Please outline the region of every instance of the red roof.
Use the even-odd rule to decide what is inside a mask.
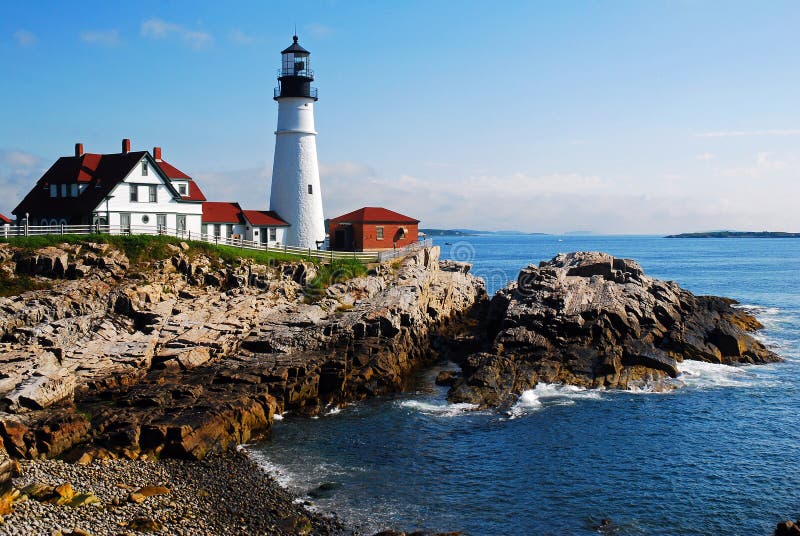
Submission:
[[[242,210],[238,203],[232,202],[213,202],[205,201],[202,206],[202,223],[226,223],[239,224],[244,223],[242,216]]]
[[[289,224],[285,221],[274,211],[243,210],[244,218],[252,225],[257,226],[289,226]]]
[[[176,168],[162,159],[157,159],[156,162],[167,177],[172,180],[181,179],[189,181],[189,186],[188,195],[182,197],[183,200],[192,201],[206,201],[207,199],[197,184],[192,178],[182,171]]]
[[[420,221],[415,219],[381,207],[365,207],[332,219],[331,222],[336,223],[389,223],[412,224],[418,224]]]
[[[167,162],[161,159],[156,161],[160,168],[164,171],[165,175],[171,179],[192,179],[189,176],[180,170],[179,170]]]
[[[2,214],[0,214],[0,223],[9,224],[13,223],[12,222],[12,220],[11,220]]]

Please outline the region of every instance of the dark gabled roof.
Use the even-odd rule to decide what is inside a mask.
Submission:
[[[2,214],[0,214],[0,223],[7,224],[11,224],[12,222],[12,220],[11,220]]]
[[[329,220],[333,223],[388,223],[411,224],[418,224],[419,220],[398,213],[381,207],[365,207]]]
[[[295,34],[293,37],[293,44],[288,47],[281,52],[281,54],[293,53],[298,54],[306,54],[306,55],[310,54],[308,51],[298,44],[298,38]]]
[[[202,208],[202,223],[222,223],[243,224],[242,210],[238,203],[232,202],[218,202],[208,201],[203,203]]]
[[[274,227],[281,226],[289,226],[289,224],[278,215],[276,211],[244,210],[242,211],[245,218],[252,226],[270,226]]]
[[[105,198],[130,172],[147,153],[146,151],[123,153],[101,154],[86,153],[80,156],[61,157],[49,168],[32,189],[12,212],[19,218],[26,213],[37,214],[49,214],[63,216],[77,216],[86,214],[98,207]],[[85,190],[76,197],[62,197],[50,198],[49,188],[50,184],[76,184],[86,184]]]

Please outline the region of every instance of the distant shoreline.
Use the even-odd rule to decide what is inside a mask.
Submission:
[[[800,238],[800,233],[778,232],[769,232],[765,231],[761,232],[724,231],[713,231],[711,232],[683,233],[665,236],[668,238]]]

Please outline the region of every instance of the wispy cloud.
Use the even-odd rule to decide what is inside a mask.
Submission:
[[[43,159],[34,154],[21,151],[0,149],[0,212],[11,218],[11,212],[23,197],[32,187],[43,171]]]
[[[107,46],[116,46],[121,42],[119,32],[116,28],[109,30],[91,30],[80,32],[80,40],[86,43]]]
[[[249,45],[253,44],[257,42],[257,38],[238,29],[233,29],[230,33],[229,37],[232,42],[238,45]]]
[[[329,36],[334,33],[334,28],[318,23],[311,23],[304,26],[305,31],[315,38],[324,38]]]
[[[698,133],[694,137],[707,138],[738,137],[772,136],[795,136],[800,135],[800,129],[766,129],[762,130],[739,130],[713,131]]]
[[[181,25],[168,22],[158,18],[151,18],[142,23],[140,30],[140,34],[144,37],[154,39],[162,39],[176,37],[189,47],[196,49],[200,49],[205,48],[213,43],[213,36],[209,33],[198,30],[193,30]]]
[[[38,40],[37,36],[33,33],[27,30],[23,29],[19,29],[14,33],[14,37],[18,45],[24,47],[28,47],[34,45]]]
[[[714,153],[706,152],[705,152],[700,154],[696,155],[696,160],[703,161],[710,161],[715,159],[716,155]]]

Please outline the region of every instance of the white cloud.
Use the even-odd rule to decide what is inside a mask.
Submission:
[[[769,136],[795,136],[800,135],[800,129],[767,129],[763,130],[741,130],[713,131],[694,134],[696,137],[705,138],[736,137]]]
[[[34,45],[38,40],[37,36],[31,32],[25,29],[21,29],[14,32],[14,37],[17,42],[19,46],[26,47]]]
[[[86,43],[107,46],[117,46],[120,42],[119,30],[115,29],[109,30],[91,30],[80,32],[80,40]]]
[[[715,160],[716,156],[714,153],[706,152],[705,152],[700,154],[696,155],[696,160],[705,161]]]
[[[178,24],[170,23],[158,18],[151,18],[142,23],[140,30],[140,34],[144,37],[155,39],[163,39],[175,36],[192,48],[197,49],[205,48],[213,43],[213,36],[209,33],[197,30],[192,30]]]
[[[0,212],[11,218],[11,212],[33,186],[43,172],[43,160],[34,154],[18,151],[0,149]]]
[[[238,29],[234,29],[230,34],[230,40],[234,43],[240,45],[248,45],[253,44],[257,42],[257,38],[242,31]]]
[[[246,169],[196,173],[192,176],[197,182],[208,200],[213,201],[228,201],[239,202],[244,209],[267,209],[269,202],[269,188],[271,177],[271,169],[266,167],[253,167]]]

